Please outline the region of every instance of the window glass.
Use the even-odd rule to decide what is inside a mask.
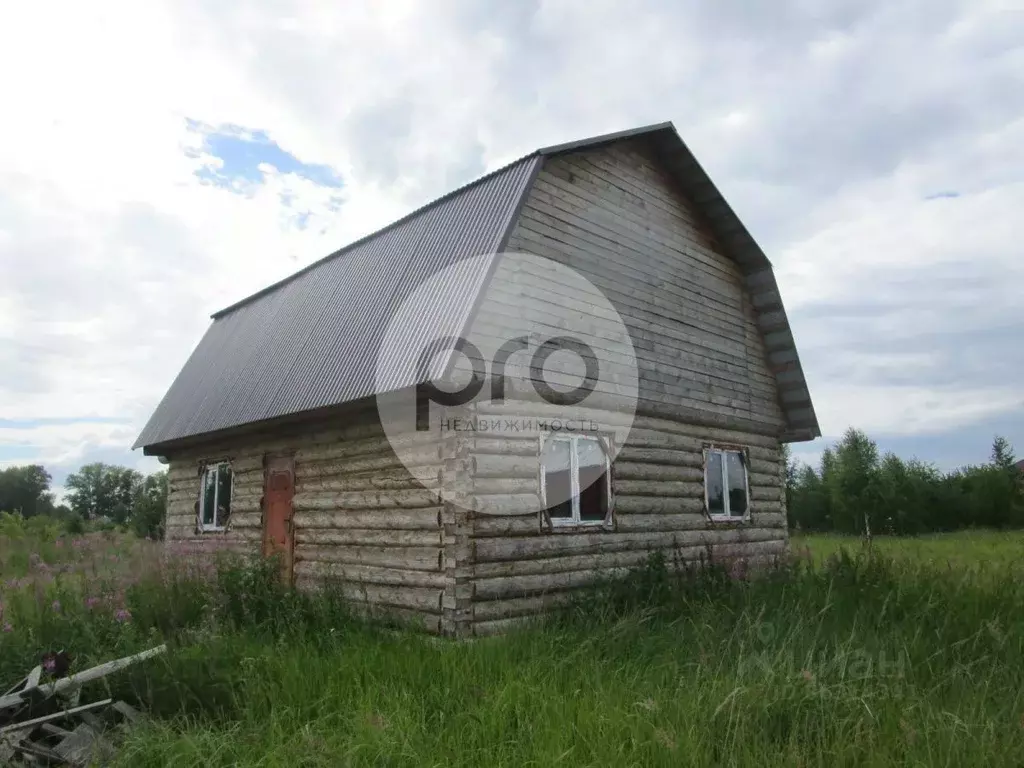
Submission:
[[[548,514],[553,518],[572,518],[571,443],[567,440],[549,439],[544,442],[542,458],[545,488],[545,497]]]
[[[607,457],[602,442],[597,437],[573,436],[550,437],[544,441],[542,452],[542,463],[544,474],[544,488],[547,511],[553,522],[561,524],[600,523],[606,519],[609,509],[610,482]]]
[[[608,489],[607,483],[606,460],[604,449],[600,441],[596,439],[579,438],[576,442],[578,454],[579,480],[579,513],[581,521],[603,521],[607,513]]]
[[[200,517],[202,528],[221,528],[227,525],[230,517],[230,512],[232,485],[232,472],[229,464],[220,464],[205,468],[202,478],[200,506],[201,504]]]
[[[203,526],[215,526],[215,521],[214,515],[216,503],[216,468],[209,468],[204,471],[201,504],[201,520]]]
[[[722,453],[717,451],[708,451],[705,472],[705,485],[707,497],[708,513],[713,516],[725,514],[725,507]]]
[[[600,440],[593,438],[588,438],[582,437],[577,440],[578,460],[580,468],[587,467],[599,467],[604,470],[606,462],[605,452]]]
[[[225,464],[218,467],[217,472],[217,484],[218,488],[217,497],[217,504],[216,525],[222,527],[228,524],[230,516],[231,495],[232,487],[232,474],[230,466]]]
[[[746,514],[748,503],[746,473],[742,454],[735,451],[725,452],[729,493],[729,512],[731,517],[742,517]]]

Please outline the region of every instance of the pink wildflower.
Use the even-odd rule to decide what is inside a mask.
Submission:
[[[132,617],[130,611],[123,608],[116,611],[115,616],[114,615],[116,621],[123,623],[131,620]]]
[[[60,612],[61,610],[61,604],[59,600],[54,600],[51,605],[51,608],[56,612]]]
[[[5,622],[2,627],[2,631],[6,633],[9,633],[13,631],[13,627],[12,626],[9,622]]]
[[[56,668],[56,657],[49,656],[43,660],[43,668],[48,672],[53,672]]]
[[[88,608],[93,608],[100,603],[100,598],[93,596],[86,598],[85,605]]]

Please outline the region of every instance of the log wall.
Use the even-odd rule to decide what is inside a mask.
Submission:
[[[295,459],[294,534],[294,574],[297,587],[317,588],[329,577],[360,610],[380,610],[438,633],[443,629],[445,590],[449,582],[446,552],[454,552],[454,530],[446,534],[446,520],[454,516],[435,495],[443,467],[435,435],[409,435],[408,442],[422,442],[422,462],[408,470],[399,462],[370,409],[335,420],[290,429],[288,434],[249,434],[196,446],[170,455],[166,540],[206,548],[226,548],[243,552],[259,552],[262,540],[261,499],[264,487],[263,458],[267,453],[292,453]],[[231,522],[228,531],[196,533],[195,505],[199,495],[201,462],[229,458],[233,471]]]
[[[409,442],[423,441],[422,464],[408,471],[397,461],[371,411],[289,433],[241,436],[171,454],[167,529],[169,541],[220,542],[250,552],[260,545],[264,454],[293,451],[296,460],[295,573],[299,587],[317,587],[327,576],[340,579],[346,594],[362,606],[394,612],[436,633],[487,635],[538,613],[598,577],[624,573],[659,551],[672,563],[741,557],[753,562],[775,558],[787,549],[780,439],[785,427],[776,384],[740,270],[722,253],[688,201],[680,195],[641,142],[619,142],[608,147],[547,160],[518,217],[506,248],[551,258],[584,273],[617,310],[627,326],[638,361],[640,400],[632,431],[612,467],[613,523],[610,528],[542,531],[539,513],[539,440],[507,434],[457,434],[439,444],[436,434],[408,435]],[[750,456],[751,515],[746,522],[712,523],[703,510],[703,446],[709,442],[746,446]],[[505,294],[494,292],[475,320],[477,333],[504,341],[526,313],[534,328],[546,302],[574,301],[586,318],[588,296],[559,297],[558,287],[540,276],[525,275]],[[233,461],[232,528],[227,532],[196,535],[194,506],[199,492],[199,462],[226,457]],[[441,503],[432,491],[442,485],[460,502]],[[594,413],[598,423],[611,423],[622,414]],[[481,497],[502,500],[478,515]],[[613,349],[602,359],[614,372]]]
[[[477,635],[494,633],[559,601],[597,577],[627,572],[656,551],[679,564],[707,558],[768,560],[784,553],[787,547],[780,441],[785,425],[776,382],[740,268],[724,255],[693,205],[680,194],[642,139],[569,154],[547,160],[529,193],[507,245],[508,251],[536,254],[573,268],[587,277],[613,305],[626,326],[635,351],[639,381],[638,418],[612,469],[614,523],[611,530],[542,531],[540,515],[526,512],[539,506],[538,440],[499,434],[479,435],[472,441],[474,495],[507,494],[507,513],[473,517],[473,631]],[[545,330],[545,305],[589,302],[586,293],[568,296],[546,275],[522,275],[510,290],[493,292],[475,321],[479,335],[508,336],[528,319],[531,329]],[[703,447],[708,442],[746,446],[750,456],[751,515],[747,522],[712,523],[704,510]],[[613,344],[602,350],[599,331],[585,339],[596,348],[604,370],[615,376],[620,354]],[[614,424],[622,415],[593,413],[595,423]]]
[[[623,574],[643,563],[653,552],[660,552],[676,567],[707,560],[726,561],[741,559],[753,565],[773,560],[787,552],[788,538],[783,500],[783,465],[778,438],[733,430],[698,426],[676,420],[640,415],[612,465],[613,523],[610,529],[581,528],[545,530],[536,511],[540,504],[539,439],[493,434],[472,438],[470,449],[474,464],[473,493],[478,497],[501,492],[522,500],[520,505],[508,504],[509,513],[472,516],[473,565],[473,634],[491,634],[568,598],[573,590],[604,576]],[[744,522],[712,522],[704,510],[703,449],[706,443],[741,445],[749,449],[750,517]],[[605,424],[615,424],[615,414],[591,417]]]

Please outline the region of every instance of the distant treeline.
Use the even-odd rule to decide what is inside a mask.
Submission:
[[[40,464],[13,466],[0,470],[0,511],[16,514],[23,518],[48,517],[62,521],[71,531],[82,529],[86,522],[94,521],[129,527],[141,536],[161,539],[167,494],[167,472],[144,475],[134,469],[101,463],[93,463],[84,466],[66,478],[64,503],[56,503],[51,487],[52,475]]]
[[[825,450],[817,468],[787,458],[786,486],[790,527],[800,531],[908,535],[978,527],[997,528],[1024,528],[1024,476],[1016,466],[1012,447],[1003,437],[995,437],[988,463],[978,466],[969,466],[945,473],[930,464],[915,459],[905,460],[890,453],[880,456],[876,443],[860,430],[850,428],[839,442]]]

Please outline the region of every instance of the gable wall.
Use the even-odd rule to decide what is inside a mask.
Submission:
[[[509,240],[506,250],[534,253],[579,270],[610,299],[629,329],[639,365],[641,409],[669,406],[701,412],[718,425],[780,435],[785,427],[774,376],[769,368],[764,345],[739,268],[720,252],[692,205],[680,195],[640,139],[548,159],[536,179]]]

